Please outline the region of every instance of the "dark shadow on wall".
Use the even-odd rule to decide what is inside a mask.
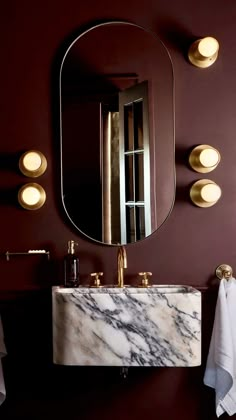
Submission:
[[[16,207],[16,206],[20,208],[17,197],[18,195],[18,191],[20,187],[19,185],[18,187],[8,188],[0,188],[0,205],[5,206],[12,206]]]
[[[188,50],[193,41],[201,37],[196,36],[177,22],[167,16],[164,16],[161,21],[156,24],[156,31],[162,39],[166,40],[166,42],[172,46],[174,50],[178,50],[182,54],[184,58],[188,61]]]
[[[15,153],[1,153],[0,156],[0,171],[14,172],[15,173],[20,174],[19,167],[19,159],[23,151]]]

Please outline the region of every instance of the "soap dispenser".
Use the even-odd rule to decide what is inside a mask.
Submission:
[[[67,287],[78,287],[79,283],[79,260],[78,258],[75,254],[75,245],[79,245],[74,240],[70,240],[69,242],[68,240],[68,253],[64,258],[64,286]]]

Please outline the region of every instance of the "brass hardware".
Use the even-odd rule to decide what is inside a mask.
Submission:
[[[188,51],[188,57],[190,62],[197,67],[202,68],[206,68],[212,65],[216,60],[218,56],[219,47],[219,43],[218,42],[215,38],[209,36],[204,38],[196,40],[190,47]]]
[[[138,272],[139,276],[143,276],[143,278],[141,280],[141,285],[140,283],[139,287],[150,287],[149,282],[149,276],[152,276],[152,272],[139,272],[139,274]]]
[[[8,261],[10,260],[10,256],[21,255],[46,255],[49,261],[50,257],[50,252],[45,250],[28,250],[30,251],[22,252],[12,252],[6,251],[5,256],[6,256],[6,260]]]
[[[38,177],[40,176],[46,171],[47,167],[47,161],[45,156],[39,151],[35,150],[31,150],[26,152],[20,157],[19,164],[19,168],[20,170],[25,176],[30,177]]]
[[[94,272],[96,273],[92,273],[90,274],[93,279],[93,284],[89,287],[104,287],[101,285],[100,276],[103,276],[103,272]]]
[[[220,198],[222,193],[220,188],[216,183],[211,180],[207,179],[203,179],[198,181],[193,184],[190,190],[190,197],[192,201],[196,206],[204,208],[210,207],[217,203],[217,202]]]
[[[46,195],[45,191],[42,186],[36,183],[27,183],[21,187],[18,193],[18,201],[20,205],[24,208],[28,210],[36,210],[42,207],[44,204],[46,200]]]
[[[118,287],[124,287],[124,269],[127,268],[127,256],[126,251],[124,246],[120,246],[118,249],[117,259],[118,273]]]
[[[221,157],[219,151],[211,146],[204,144],[196,147],[192,150],[189,156],[189,163],[192,168],[193,169],[197,172],[202,173],[207,173],[213,171],[218,165],[221,159]]]
[[[233,277],[233,270],[231,266],[227,264],[221,264],[216,268],[215,273],[218,278],[221,279],[226,278],[224,279],[228,280]]]

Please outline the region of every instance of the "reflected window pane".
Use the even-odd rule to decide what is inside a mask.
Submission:
[[[125,175],[126,195],[126,202],[129,201],[134,201],[134,182],[133,175],[134,177],[133,168],[133,155],[125,155]]]
[[[134,102],[133,106],[134,122],[134,149],[143,149],[144,145],[143,140],[143,101],[136,101],[138,102]]]
[[[145,222],[144,207],[138,206],[136,208],[136,240],[144,239],[145,237]]]
[[[134,148],[134,133],[133,129],[134,125],[133,108],[132,104],[128,105],[127,104],[124,108],[124,121],[125,141],[125,151],[132,151]]]
[[[127,243],[134,242],[136,239],[136,235],[135,216],[135,207],[133,206],[126,206],[126,219],[127,237]]]
[[[143,153],[137,153],[135,156],[135,201],[144,201],[144,170]]]

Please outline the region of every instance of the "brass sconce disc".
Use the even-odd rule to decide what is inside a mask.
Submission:
[[[27,183],[21,187],[18,193],[18,201],[21,206],[25,209],[30,210],[36,210],[42,207],[44,204],[46,200],[46,195],[45,191],[42,186],[36,183]]]
[[[190,47],[188,53],[188,57],[190,62],[194,65],[200,68],[206,68],[210,66],[217,60],[219,48],[219,44],[217,40],[214,38],[209,36],[204,38],[196,40]]]
[[[220,188],[216,183],[211,180],[207,179],[203,179],[198,181],[193,184],[190,190],[190,197],[192,201],[196,206],[204,208],[210,207],[217,203],[220,198],[222,193]]]
[[[46,171],[47,167],[47,162],[46,158],[42,152],[35,150],[31,150],[26,152],[20,157],[19,164],[19,168],[20,170],[25,176],[30,177],[38,177],[40,176]]]
[[[196,147],[192,150],[189,156],[189,163],[192,169],[200,173],[208,173],[212,171],[217,167],[220,162],[221,158],[219,151],[211,146],[204,144]]]

